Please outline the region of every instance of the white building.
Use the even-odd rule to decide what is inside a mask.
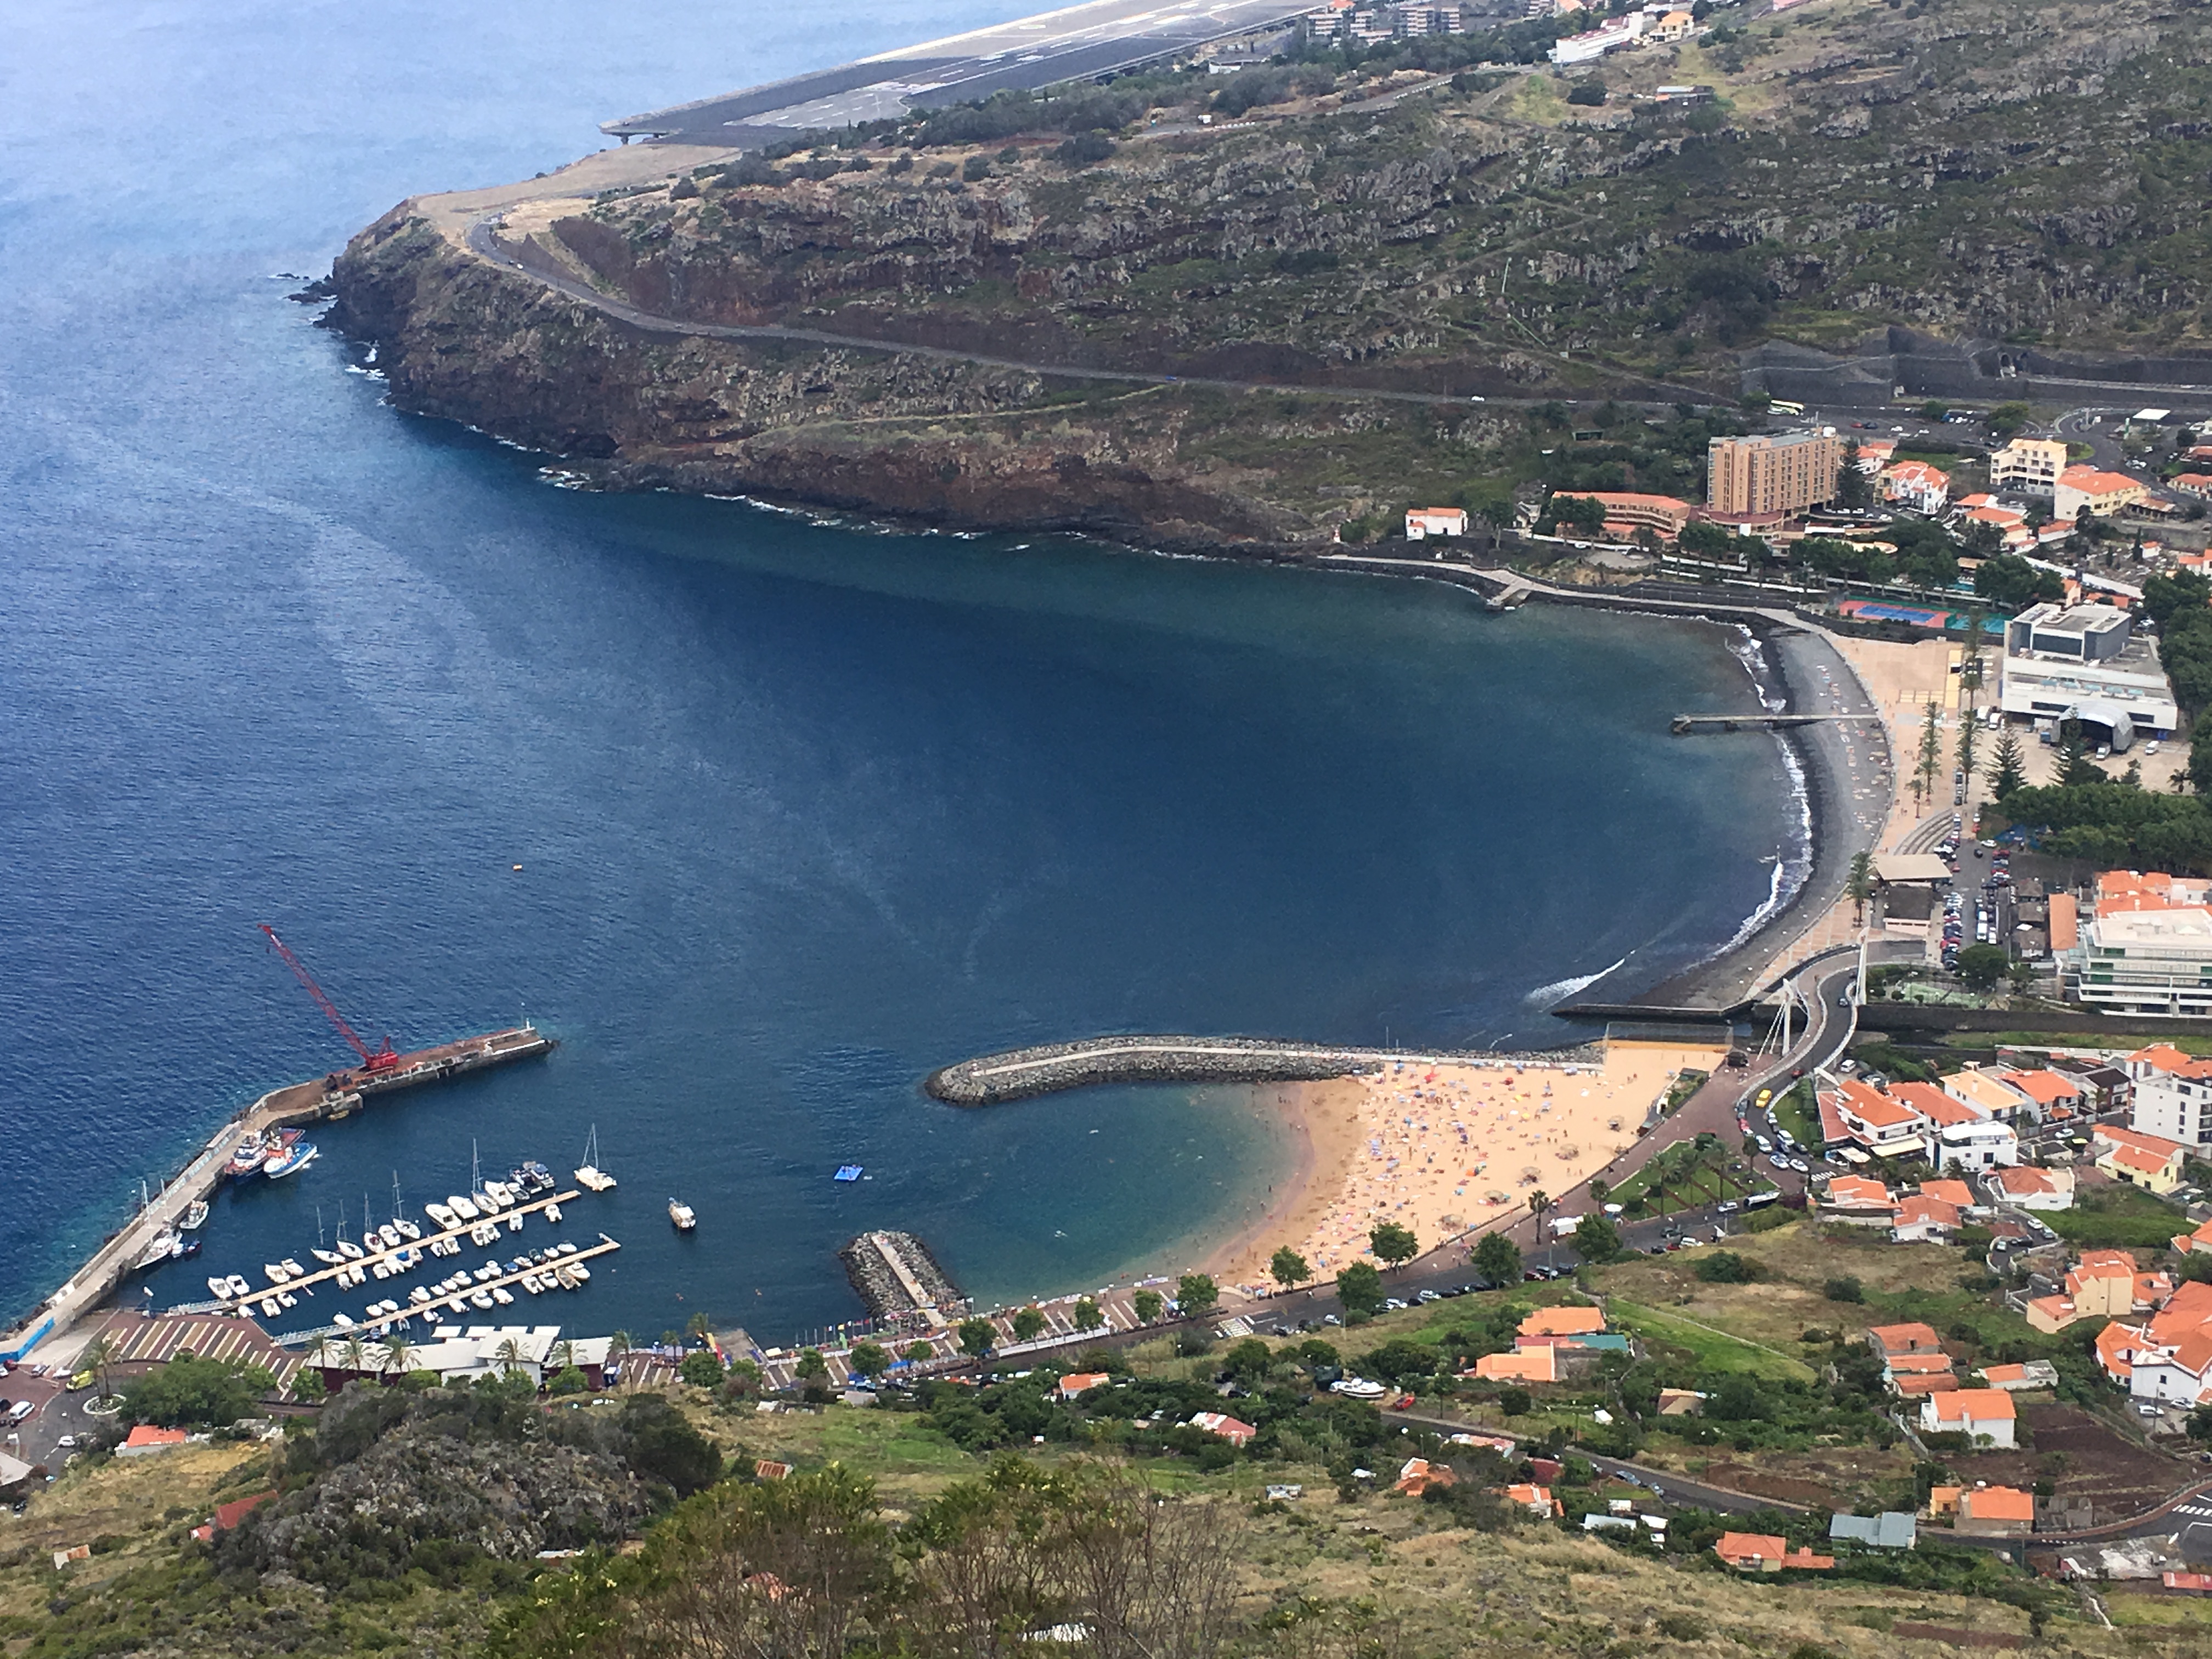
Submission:
[[[2146,1066],[2134,1089],[2130,1107],[2130,1127],[2138,1132],[2191,1146],[2212,1145],[2212,1059],[2176,1059]],[[2201,911],[2134,913],[2164,917],[2206,915]],[[2198,988],[2212,998],[2212,983]]]
[[[1926,1395],[1922,1403],[1920,1427],[1924,1433],[1948,1432],[1966,1434],[1974,1443],[1985,1442],[1999,1449],[2014,1449],[2016,1411],[2009,1394],[1996,1389],[1962,1389]]]
[[[2069,465],[2067,445],[2058,441],[2016,438],[1990,454],[1990,489],[1996,492],[2012,491],[2048,497],[2054,495],[2059,476]]]
[[[1464,509],[1456,507],[1431,507],[1424,509],[1409,509],[1405,515],[1405,535],[1407,540],[1420,540],[1431,537],[1462,537],[1467,533],[1468,514]]]
[[[2006,714],[2046,720],[2072,718],[2109,730],[2115,750],[2127,749],[2138,733],[2168,734],[2178,726],[2179,709],[2151,641],[2134,636],[2130,613],[2113,606],[2094,603],[2066,606],[2041,603],[2016,617],[2008,625],[2002,672],[2001,707]]]
[[[2129,1382],[2130,1396],[2140,1401],[2167,1403],[2187,1407],[2212,1402],[2212,1328],[2200,1328],[2170,1346],[2140,1347],[2134,1355]]]
[[[2078,924],[2081,963],[2076,989],[2081,1001],[2093,1007],[2118,1014],[2204,1017],[2212,1014],[2212,911],[2191,908],[2130,911],[2098,916]],[[2143,1094],[2160,1072],[2147,1066],[2133,1088],[2138,1112]],[[2201,1093],[2181,1097],[2195,1103]],[[2160,1132],[2167,1139],[2183,1137]]]
[[[2009,1124],[1991,1120],[1944,1125],[1934,1133],[1934,1149],[1938,1172],[1960,1170],[1978,1172],[2019,1164],[2018,1136]]]
[[[1561,65],[1594,61],[1617,47],[1632,44],[1643,36],[1649,20],[1646,13],[1637,11],[1613,20],[1594,31],[1558,40],[1549,50],[1550,62]]]

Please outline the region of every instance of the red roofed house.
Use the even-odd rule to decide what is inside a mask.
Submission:
[[[1941,511],[1948,499],[1950,479],[1947,473],[1925,463],[1908,460],[1893,465],[1881,474],[1884,499],[1930,517]]]
[[[1448,1466],[1431,1463],[1428,1460],[1416,1457],[1408,1460],[1402,1467],[1393,1490],[1409,1496],[1419,1497],[1432,1486],[1449,1486],[1456,1484],[1456,1477]]]
[[[1925,1181],[1919,1184],[1918,1193],[1922,1196],[1948,1204],[1963,1210],[1975,1207],[1976,1200],[1966,1182],[1954,1177]]]
[[[1866,1334],[1869,1344],[1886,1358],[1899,1354],[1940,1353],[1943,1352],[1940,1338],[1929,1325],[1916,1322],[1868,1328]]]
[[[1405,536],[1407,540],[1416,541],[1432,537],[1463,537],[1467,532],[1468,515],[1465,509],[1455,507],[1431,507],[1424,509],[1408,509],[1405,520]]]
[[[1725,1532],[1713,1547],[1723,1562],[1740,1571],[1774,1572],[1784,1570],[1826,1571],[1834,1567],[1834,1558],[1813,1554],[1809,1550],[1790,1551],[1784,1540],[1778,1536]]]
[[[2172,1346],[2138,1354],[2134,1363],[2129,1389],[2133,1399],[2187,1407],[2212,1403],[2212,1326],[2205,1326],[2190,1334]]]
[[[118,1450],[118,1455],[129,1456],[140,1455],[163,1451],[186,1444],[187,1436],[184,1431],[161,1428],[147,1425],[140,1425],[134,1427]]]
[[[2030,1492],[2003,1486],[1978,1486],[1960,1491],[1954,1530],[1977,1535],[2002,1536],[2025,1535],[2032,1529],[2034,1517],[2034,1499]]]
[[[1841,1218],[1873,1221],[1887,1225],[1893,1220],[1895,1200],[1887,1186],[1877,1178],[1855,1176],[1836,1176],[1830,1180],[1820,1206],[1824,1212],[1843,1212]]]
[[[2002,1074],[2004,1082],[2035,1100],[2047,1120],[2056,1109],[2078,1109],[2083,1092],[2077,1083],[2062,1073],[2046,1069],[2007,1072]]]
[[[1539,1309],[1529,1314],[1517,1327],[1517,1334],[1523,1337],[1568,1336],[1603,1333],[1607,1322],[1603,1311],[1599,1308],[1561,1305]]]
[[[2212,1220],[2208,1220],[2189,1233],[2174,1236],[2170,1242],[2177,1253],[2185,1256],[2194,1252],[2212,1253]]]
[[[1946,1242],[1962,1223],[1962,1212],[1957,1206],[1935,1199],[1917,1195],[1901,1200],[1897,1206],[1891,1231],[1892,1240],[1898,1242]]]
[[[211,1538],[216,1532],[228,1530],[237,1526],[246,1515],[280,1495],[275,1490],[270,1490],[218,1506],[210,1522],[192,1530],[191,1535],[204,1541]]]
[[[2133,1130],[2155,1140],[2201,1147],[2212,1139],[2212,1058],[2166,1060],[2162,1054],[2157,1061],[2146,1065],[2134,1088],[2129,1123]]]
[[[1472,1374],[1480,1380],[1552,1382],[1559,1380],[1556,1346],[1547,1344],[1522,1350],[1480,1356]]]
[[[2181,1185],[2182,1168],[2188,1149],[2180,1143],[2127,1129],[2100,1125],[2093,1130],[2093,1145],[2099,1152],[2096,1167],[2115,1179],[2136,1185],[2162,1196]],[[2147,1083],[2137,1084],[2136,1109],[2141,1109]]]
[[[1073,1399],[1091,1389],[1108,1383],[1111,1380],[1109,1373],[1075,1373],[1062,1376],[1057,1387],[1057,1392],[1063,1400]]]
[[[2175,1343],[2197,1328],[2212,1322],[2212,1285],[2191,1280],[2175,1288],[2148,1323],[2147,1334],[2152,1341],[2162,1344]]]
[[[1508,1502],[1524,1507],[1532,1514],[1540,1518],[1554,1518],[1564,1513],[1563,1506],[1547,1486],[1533,1484],[1519,1484],[1507,1486],[1504,1492]]]
[[[1996,1203],[2029,1211],[2053,1211],[2071,1208],[2076,1187],[2075,1171],[2067,1168],[2042,1169],[2029,1165],[1994,1169],[1984,1178],[1984,1184]]]
[[[1621,539],[1631,539],[1638,530],[1650,530],[1663,542],[1674,543],[1698,511],[1689,501],[1666,495],[1631,492],[1559,491],[1552,499],[1555,502],[1575,499],[1595,501],[1603,511],[1605,532]]]
[[[1837,1091],[1837,1113],[1850,1139],[1875,1156],[1911,1156],[1919,1153],[1926,1121],[1917,1112],[1894,1097],[1854,1079],[1844,1079]]]
[[[1201,1411],[1188,1420],[1188,1425],[1229,1442],[1231,1445],[1242,1449],[1255,1437],[1258,1431],[1255,1426],[1218,1412]]]
[[[1921,1430],[1926,1433],[1960,1433],[1976,1443],[1985,1440],[2000,1449],[2014,1448],[2016,1410],[2010,1395],[2002,1389],[1960,1389],[1929,1395],[1921,1405]]]
[[[2085,506],[2094,517],[2108,517],[2146,499],[2148,491],[2143,483],[2124,474],[2108,472],[2087,465],[2069,466],[2059,475],[2054,494],[2052,520],[2063,523],[2075,520]]]

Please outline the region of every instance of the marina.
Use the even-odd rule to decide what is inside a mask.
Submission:
[[[205,1221],[208,1200],[225,1176],[238,1174],[236,1161],[246,1146],[262,1148],[257,1166],[266,1174],[270,1158],[289,1158],[307,1142],[282,1138],[309,1123],[346,1118],[373,1096],[459,1078],[481,1070],[548,1054],[557,1044],[528,1023],[393,1056],[374,1071],[343,1072],[270,1091],[222,1127],[130,1221],[104,1241],[90,1258],[0,1341],[0,1357],[19,1357],[46,1336],[94,1312],[131,1273],[187,1253],[198,1243],[181,1237]],[[311,1148],[283,1173],[295,1173],[313,1158]],[[327,1275],[302,1275],[297,1284],[312,1285]]]

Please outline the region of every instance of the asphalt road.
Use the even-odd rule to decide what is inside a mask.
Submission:
[[[2087,406],[2067,411],[2045,429],[2048,435],[2072,444],[2086,444],[2091,448],[2094,465],[2103,470],[2125,474],[2142,483],[2155,497],[2185,504],[2189,498],[2163,484],[2154,471],[2127,458],[2120,438],[2128,417],[2143,405]],[[2194,413],[2175,407],[2173,420],[2193,422],[2206,412],[2202,405]]]

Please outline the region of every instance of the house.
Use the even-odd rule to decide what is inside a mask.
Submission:
[[[1516,1333],[1522,1337],[1568,1336],[1603,1332],[1607,1322],[1602,1310],[1595,1307],[1555,1306],[1536,1310],[1521,1322]]]
[[[1930,1325],[1916,1322],[1869,1328],[1866,1334],[1869,1344],[1887,1359],[1900,1354],[1929,1354],[1943,1352],[1940,1339]]]
[[[2056,1389],[2058,1380],[2057,1370],[2051,1361],[2036,1360],[2021,1363],[1987,1365],[1977,1373],[1985,1387],[2012,1393]]]
[[[757,1460],[754,1472],[756,1479],[763,1481],[779,1481],[787,1479],[791,1474],[793,1466],[782,1462],[763,1458]]]
[[[1921,1152],[1925,1119],[1901,1101],[1855,1079],[1844,1079],[1835,1092],[1835,1109],[1848,1137],[1875,1156],[1914,1156]]]
[[[1885,1361],[1884,1381],[1900,1396],[1915,1397],[1955,1390],[1959,1385],[1949,1355],[1939,1354],[1903,1354],[1890,1356]]]
[[[2185,1407],[2212,1403],[2212,1325],[2195,1329],[2175,1345],[2138,1354],[2134,1362],[2130,1384],[2130,1396],[2139,1401],[2165,1403]]]
[[[1410,541],[1419,541],[1432,537],[1461,538],[1467,534],[1468,514],[1465,509],[1455,507],[1430,507],[1407,510],[1405,520],[1405,538]]]
[[[2189,1233],[2173,1237],[2170,1243],[2176,1253],[2185,1256],[2194,1252],[2212,1254],[2212,1220],[2208,1220]]]
[[[2110,1380],[2124,1386],[2131,1385],[2134,1363],[2138,1355],[2151,1346],[2142,1329],[2116,1322],[2105,1327],[2095,1338],[2094,1351],[2100,1364]]]
[[[1508,1503],[1521,1506],[1537,1517],[1546,1519],[1555,1518],[1564,1513],[1563,1505],[1556,1499],[1547,1486],[1532,1484],[1518,1484],[1507,1486],[1503,1493]]]
[[[1824,1212],[1838,1212],[1839,1218],[1876,1221],[1886,1225],[1893,1220],[1896,1201],[1887,1184],[1875,1178],[1855,1176],[1832,1176],[1820,1206]]]
[[[1662,1387],[1658,1397],[1658,1414],[1664,1416],[1682,1416],[1700,1414],[1706,1395],[1701,1391],[1676,1388]]]
[[[1971,1190],[1965,1182],[1955,1178],[1939,1178],[1921,1182],[1918,1190],[1919,1196],[1950,1205],[1964,1212],[1975,1207],[1975,1201]]]
[[[1392,1489],[1405,1495],[1419,1497],[1432,1486],[1443,1487],[1456,1484],[1456,1476],[1448,1466],[1432,1463],[1425,1459],[1416,1457],[1407,1460]]]
[[[2069,465],[2066,444],[2058,441],[2016,438],[1990,454],[1990,474],[1992,489],[2048,497],[2054,495],[2059,476]]]
[[[161,1428],[148,1425],[140,1425],[132,1428],[125,1440],[117,1449],[117,1455],[122,1456],[138,1456],[166,1451],[185,1445],[188,1437],[184,1431]]]
[[[1922,1401],[1920,1425],[1923,1433],[1958,1433],[1966,1435],[1973,1443],[1986,1441],[1993,1446],[2008,1449],[2015,1447],[2015,1407],[2010,1395],[2001,1389],[1961,1389],[1932,1395]]]
[[[210,1540],[216,1533],[235,1528],[252,1510],[278,1497],[279,1493],[272,1489],[217,1506],[210,1522],[192,1529],[191,1535],[204,1541]]]
[[[2057,1211],[2072,1207],[2076,1183],[2075,1171],[2068,1168],[2045,1169],[2030,1166],[1996,1167],[1984,1177],[1984,1187],[1994,1204],[2030,1211]]]
[[[2005,1486],[1977,1486],[1958,1492],[1954,1529],[1960,1533],[1988,1536],[2025,1536],[2032,1528],[2034,1517],[2034,1500],[2033,1493]]]
[[[2172,1291],[2172,1282],[2165,1274],[2139,1273],[2132,1256],[2124,1250],[2104,1249],[2085,1251],[2077,1264],[2066,1273],[2061,1295],[2032,1299],[2026,1306],[2026,1316],[2030,1327],[2051,1334],[2079,1320],[2094,1317],[2125,1319],[2148,1311],[2162,1304]]]
[[[1480,1380],[1550,1383],[1559,1380],[1558,1347],[1548,1344],[1522,1350],[1480,1356],[1472,1374]]]
[[[1852,1540],[1869,1547],[1889,1549],[1914,1549],[1917,1546],[1917,1517],[1902,1512],[1885,1512],[1872,1517],[1838,1514],[1831,1516],[1830,1541]]]
[[[1649,530],[1664,543],[1676,542],[1685,526],[1696,516],[1698,509],[1692,503],[1675,497],[1637,492],[1559,491],[1551,498],[1554,503],[1572,500],[1595,501],[1603,514],[1604,531],[1622,540],[1631,539],[1638,531]]]
[[[2084,1090],[2075,1079],[2045,1067],[2028,1070],[2009,1070],[2000,1074],[2002,1082],[2036,1102],[2039,1117],[2047,1121],[2055,1116],[2066,1116],[2081,1108]]]
[[[2168,1045],[2160,1044],[2140,1052],[2151,1056],[2131,1094],[2130,1124],[2135,1132],[2197,1148],[2212,1142],[2212,1059],[2176,1056]]]
[[[1670,43],[1687,38],[1696,27],[1693,14],[1686,9],[1665,11],[1648,31],[1650,38],[1661,43]]]
[[[2146,499],[2148,489],[2140,481],[2124,474],[2105,471],[2088,465],[2070,465],[2060,473],[2054,489],[2053,520],[2069,522],[2076,520],[2084,507],[2094,517],[2109,517]]]
[[[1075,1373],[1062,1376],[1057,1387],[1057,1393],[1063,1401],[1074,1399],[1092,1389],[1107,1384],[1111,1380],[1109,1373]]]
[[[1969,1066],[1943,1079],[1942,1091],[1985,1119],[2009,1124],[2026,1115],[2033,1121],[2039,1120],[2039,1109],[2030,1097],[2012,1086],[2006,1078]]]
[[[1204,1411],[1194,1413],[1187,1425],[1228,1442],[1240,1449],[1250,1443],[1258,1432],[1257,1427],[1218,1412]]]
[[[1900,1200],[1895,1210],[1890,1235],[1893,1242],[1947,1242],[1962,1223],[1962,1212],[1956,1205],[1917,1194]]]
[[[2201,498],[2212,494],[2212,475],[2195,472],[2183,472],[2168,480],[2171,488]]]
[[[2182,1169],[2188,1148],[2178,1142],[2101,1124],[2093,1133],[2093,1146],[2099,1151],[2095,1166],[2115,1179],[2134,1184],[2162,1197],[2182,1185]],[[2138,1084],[2137,1106],[2140,1109],[2143,1085]]]
[[[1835,1564],[1833,1557],[1814,1555],[1808,1550],[1790,1551],[1784,1540],[1778,1536],[1725,1532],[1713,1547],[1723,1562],[1741,1572],[1777,1572],[1784,1570],[1824,1571],[1832,1569]]]
[[[1910,460],[1894,464],[1881,474],[1884,500],[1930,517],[1941,512],[1948,499],[1950,479],[1947,473],[1925,463]]]

